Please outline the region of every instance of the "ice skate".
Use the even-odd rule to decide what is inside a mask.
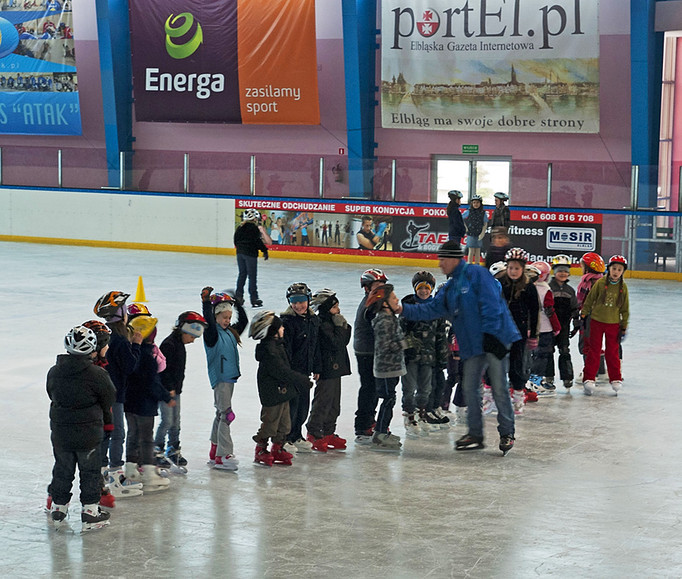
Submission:
[[[168,447],[166,454],[166,459],[170,466],[169,467],[170,472],[174,474],[187,474],[188,470],[186,467],[188,461],[180,454],[180,448],[176,449],[172,447]]]
[[[312,453],[312,443],[306,440],[300,438],[293,443],[297,450],[297,453]]]
[[[140,482],[133,482],[126,478],[123,469],[113,471],[109,471],[108,477],[105,479],[107,487],[113,496],[117,498],[126,498],[140,496],[143,494],[143,484]]]
[[[414,413],[410,413],[404,412],[403,415],[404,420],[405,434],[406,438],[419,438],[423,432],[415,418]],[[424,434],[428,435],[428,431]]]
[[[267,444],[257,444],[255,451],[254,463],[259,464],[270,467],[273,465],[274,459],[273,455],[269,452],[267,448]],[[287,452],[287,454],[293,458],[293,455]]]
[[[110,513],[101,510],[97,504],[92,504],[90,505],[83,505],[81,516],[82,527],[80,532],[85,532],[102,528],[109,525]]]
[[[515,416],[516,415],[522,415],[524,411],[525,403],[525,394],[523,390],[514,390],[512,397],[512,403]]]
[[[457,440],[455,444],[455,450],[460,451],[482,449],[486,447],[483,443],[483,437],[474,436],[470,434],[466,434]]]
[[[573,380],[563,380],[564,389],[565,387],[567,390],[571,388],[573,384]]]
[[[325,437],[327,441],[327,445],[328,449],[339,450],[346,450],[347,446],[347,440],[342,438],[335,433]]]
[[[293,455],[297,453],[298,449],[294,443],[288,441],[284,443],[283,448],[285,451]]]
[[[442,430],[450,430],[450,418],[440,413],[440,409],[436,408],[428,413],[437,420],[438,427]]]
[[[487,386],[483,387],[482,406],[482,414],[487,415],[497,411],[496,405],[494,401],[491,388]]]
[[[171,463],[167,458],[163,448],[161,447],[155,447],[154,453],[155,461],[156,466],[163,469],[171,469]]]
[[[374,450],[383,451],[400,451],[402,445],[397,437],[388,433],[383,433],[375,432],[372,438],[371,448]]]
[[[292,465],[293,454],[289,453],[284,450],[282,444],[273,443],[271,451],[272,463],[274,463],[288,466]]]
[[[126,479],[132,483],[143,483],[141,471],[137,463],[130,462],[126,462],[124,466],[124,475]]]
[[[326,437],[319,438],[315,438],[312,434],[307,434],[307,440],[311,445],[311,450],[318,452],[326,453],[328,449]]]
[[[429,433],[439,431],[440,427],[437,420],[434,416],[429,416],[425,409],[419,409],[419,418],[418,422],[421,429]]]
[[[372,427],[366,430],[361,432],[356,432],[354,443],[360,445],[366,446],[371,444],[372,437],[374,432]]]
[[[505,457],[513,447],[515,439],[513,435],[505,435],[500,438],[499,448],[502,452]]]
[[[220,470],[237,471],[239,462],[233,455],[226,455],[224,456],[216,456],[216,460],[215,464],[213,468]]]
[[[155,492],[168,489],[170,485],[169,479],[161,476],[156,466],[154,465],[143,465],[142,470],[143,483],[145,492]]]
[[[254,300],[251,302],[252,308],[259,308],[263,307],[263,303],[262,300],[258,299]]]
[[[68,505],[59,505],[52,503],[50,510],[50,519],[53,526],[56,530],[60,530],[68,526],[67,520],[68,510]]]
[[[610,384],[616,395],[618,395],[618,393],[622,388],[622,381],[618,380],[614,380],[616,381],[611,381]]]
[[[215,463],[216,456],[217,450],[217,445],[211,441],[210,446],[209,455],[209,459],[207,462],[208,465],[213,466]]]
[[[115,508],[115,497],[108,488],[105,487],[102,491],[99,503],[99,506],[106,508]]]
[[[594,380],[585,380],[583,383],[583,387],[585,395],[588,396],[592,396],[595,390],[596,386],[596,384]]]

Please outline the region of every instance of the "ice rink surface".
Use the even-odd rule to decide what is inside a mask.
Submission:
[[[169,491],[116,501],[109,528],[81,535],[76,485],[69,522],[74,532],[54,532],[43,511],[52,465],[45,377],[70,327],[93,317],[95,299],[110,289],[135,293],[138,276],[143,276],[148,308],[160,319],[158,343],[166,336],[180,311],[200,308],[199,292],[207,284],[219,289],[233,288],[237,271],[234,257],[9,243],[0,243],[0,352],[0,558],[4,577],[225,577],[246,578],[569,577],[681,577],[682,457],[680,406],[682,287],[678,282],[629,280],[631,321],[624,352],[624,387],[618,397],[604,384],[590,399],[577,387],[529,406],[516,423],[517,444],[505,459],[497,449],[496,419],[486,417],[486,450],[454,453],[453,441],[466,431],[462,424],[420,440],[406,440],[401,454],[375,452],[352,443],[358,376],[344,377],[339,434],[349,439],[348,451],[296,456],[293,467],[258,467],[251,462],[260,409],[255,380],[254,342],[245,333],[241,355],[242,376],[235,389],[233,435],[240,466],[236,473],[212,471],[206,464],[213,410],[202,342],[188,346],[187,374],[182,399],[182,449],[189,462],[189,474],[173,477]],[[373,264],[273,259],[259,263],[259,287],[267,309],[285,310],[285,290],[291,282],[305,281],[313,290],[328,286],[338,292],[342,312],[351,323],[361,296],[359,274]],[[411,292],[410,280],[417,267],[383,267],[401,297]],[[392,425],[393,433],[404,435],[398,402]],[[576,374],[582,369],[575,338],[572,347]],[[439,281],[445,277],[433,267]]]

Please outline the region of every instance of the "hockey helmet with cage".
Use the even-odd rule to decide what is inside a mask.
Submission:
[[[537,261],[532,263],[529,267],[533,267],[538,270],[539,274],[538,279],[541,282],[545,282],[548,278],[551,271],[551,267],[550,264],[544,261]]]
[[[387,282],[388,278],[381,269],[369,269],[364,271],[360,279],[360,284],[362,288],[369,287],[376,282]]]
[[[320,311],[328,311],[335,305],[339,303],[336,294],[332,289],[324,288],[316,291],[312,296],[310,304],[311,309],[316,312]]]
[[[289,302],[293,296],[305,296],[309,302],[312,296],[310,288],[303,282],[292,283],[287,289],[286,294],[286,298]]]
[[[97,340],[97,349],[98,351],[105,347],[110,343],[111,331],[107,325],[98,320],[90,320],[85,322],[81,325],[91,330],[95,333]]]
[[[594,252],[587,252],[582,256],[580,260],[581,264],[585,266],[585,268],[595,273],[604,273],[606,269],[605,263],[602,257],[598,253]]]
[[[528,262],[530,257],[528,252],[522,248],[518,247],[510,248],[505,255],[505,262],[513,261],[517,261],[525,264]]]
[[[64,345],[67,352],[73,355],[87,355],[96,351],[98,343],[96,333],[92,330],[82,325],[73,327],[67,334],[64,340]]]
[[[175,325],[175,329],[178,329],[182,332],[198,338],[202,336],[204,331],[209,326],[203,316],[193,311],[185,311],[178,316]]]
[[[506,272],[507,266],[506,261],[499,261],[492,264],[489,269],[490,273],[495,277],[499,276]]]
[[[415,292],[424,284],[428,286],[432,292],[436,285],[436,279],[430,272],[426,271],[419,271],[413,276],[412,281],[412,286]]]
[[[256,340],[261,340],[267,337],[269,330],[273,327],[273,332],[278,330],[282,325],[279,317],[271,310],[261,310],[252,319],[249,330],[249,336]]]
[[[258,221],[261,217],[259,212],[255,209],[254,208],[250,208],[243,211],[242,216],[244,221]]]
[[[110,291],[101,296],[97,301],[93,309],[94,314],[102,318],[108,319],[116,315],[120,308],[124,306],[127,299],[130,295],[119,291]]]
[[[617,254],[612,256],[611,256],[608,263],[608,268],[615,264],[619,264],[623,266],[626,271],[628,267],[628,263],[626,258],[622,255]]]

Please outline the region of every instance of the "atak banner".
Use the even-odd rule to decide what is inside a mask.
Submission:
[[[255,124],[319,124],[315,21],[315,0],[137,0],[130,3],[130,15],[135,113],[137,121],[208,122]]]
[[[0,133],[7,134],[52,135],[78,135],[82,133],[80,113],[71,1],[49,0],[45,2],[23,2],[17,1],[3,1],[0,10]]]
[[[598,0],[526,0],[455,3],[449,0],[382,0],[382,72],[381,89],[382,127],[389,128],[474,131],[519,132],[597,133],[599,129],[599,57]]]

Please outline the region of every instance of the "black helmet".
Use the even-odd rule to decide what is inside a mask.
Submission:
[[[306,296],[309,302],[312,296],[310,288],[306,284],[302,282],[298,282],[293,284],[289,286],[287,290],[286,295],[287,300],[296,295],[302,296]]]
[[[436,283],[436,279],[430,272],[426,271],[419,271],[413,276],[412,281],[412,288],[416,291],[418,287],[422,282],[427,283],[430,287],[432,292],[435,287]]]

